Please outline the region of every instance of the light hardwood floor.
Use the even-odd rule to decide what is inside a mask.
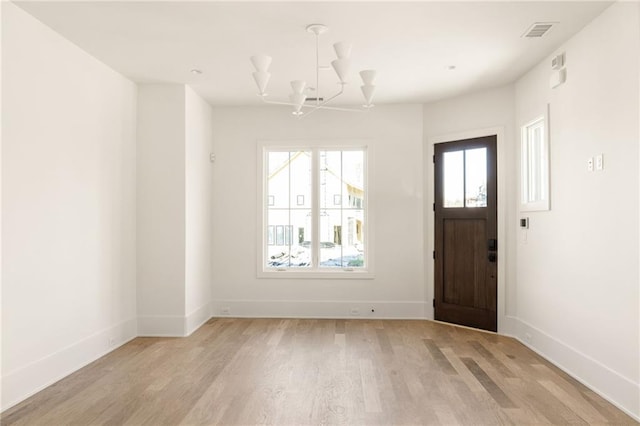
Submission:
[[[211,320],[188,338],[138,338],[53,385],[4,413],[1,419],[3,425],[203,425],[207,424],[242,425],[262,424],[291,425],[340,424],[344,425],[509,424],[637,424],[632,419],[588,389],[513,339],[430,321],[269,319],[240,319],[225,318]]]

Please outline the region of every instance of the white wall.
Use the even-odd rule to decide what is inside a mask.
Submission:
[[[138,334],[145,335],[183,336],[189,334],[210,317],[211,283],[211,234],[212,172],[209,158],[212,142],[212,108],[187,86],[176,84],[141,84],[139,88],[137,144],[138,148],[137,199],[137,245],[138,267],[137,280],[138,302]]]
[[[2,263],[2,243],[1,245],[2,237],[2,132],[0,131],[0,270]],[[0,334],[0,411],[2,411],[2,397],[3,393],[2,391],[3,387],[2,382],[2,340]],[[1,55],[2,46],[0,42],[0,99],[2,99],[2,53]],[[2,275],[0,271],[0,308],[2,305]],[[2,11],[3,9],[0,4],[0,35],[2,30]],[[2,128],[2,102],[0,102],[0,130]],[[2,320],[0,315],[0,333]]]
[[[433,250],[434,238],[434,218],[431,206],[434,201],[434,171],[432,159],[434,143],[498,133],[498,237],[499,241],[498,310],[498,328],[501,333],[508,330],[509,325],[505,316],[514,311],[516,306],[515,281],[515,199],[516,183],[513,178],[516,172],[514,129],[514,90],[512,85],[501,87],[424,105],[425,170],[425,210],[426,214],[425,245],[428,254]],[[426,264],[427,296],[430,301],[434,296],[434,281],[433,260],[428,260]],[[433,308],[429,307],[428,318],[433,318]]]
[[[517,299],[518,336],[522,340],[613,401],[635,417],[640,418],[639,284],[638,261],[639,112],[638,98],[640,37],[638,5],[633,3],[616,3],[555,52],[566,52],[567,83],[553,90],[549,89],[550,57],[519,80],[516,86],[517,125],[521,125],[542,111],[546,103],[550,104],[551,211],[527,214],[531,222],[525,240],[524,231],[519,231],[517,273],[518,290]],[[603,153],[605,170],[588,173],[586,159]]]
[[[287,108],[267,107],[249,108],[243,107],[214,108],[214,151],[217,158],[214,169],[213,245],[214,278],[213,283],[213,313],[220,316],[221,308],[229,307],[232,316],[269,316],[348,317],[350,307],[358,307],[363,315],[379,317],[425,317],[425,297],[423,233],[422,110],[420,105],[379,106],[365,114],[323,111],[297,121]],[[375,214],[373,226],[375,280],[276,279],[256,279],[257,204],[256,145],[258,140],[350,139],[371,139],[372,150],[369,171],[371,212]],[[376,313],[369,312],[373,304]]]
[[[185,312],[185,115],[185,86],[176,84],[140,84],[138,92],[137,163],[137,294],[138,330],[141,335],[182,335]]]
[[[135,288],[135,138],[136,88],[134,84],[108,68],[9,2],[2,2],[2,230],[2,409],[7,408],[135,336],[136,295]]]
[[[210,317],[211,286],[212,236],[213,225],[212,218],[212,204],[213,200],[212,185],[213,166],[209,159],[213,143],[213,116],[211,107],[190,88],[186,86],[185,95],[185,200],[185,287],[187,327],[187,334],[189,334]]]

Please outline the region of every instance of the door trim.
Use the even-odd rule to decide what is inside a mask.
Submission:
[[[432,206],[435,201],[434,190],[435,171],[432,159],[434,154],[434,145],[438,143],[450,142],[467,139],[496,135],[497,165],[497,198],[498,259],[502,260],[498,262],[497,309],[497,332],[503,334],[509,329],[506,323],[506,263],[511,262],[506,253],[507,238],[506,215],[506,178],[507,174],[506,163],[506,147],[504,139],[504,127],[493,127],[427,137],[427,146],[424,151],[426,155],[425,162],[425,201],[424,210],[427,214],[424,228],[426,248],[425,254],[426,300],[426,317],[434,320],[434,310],[432,303],[434,296],[434,263],[430,255],[435,249],[435,216]]]

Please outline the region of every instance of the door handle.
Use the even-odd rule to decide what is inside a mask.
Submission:
[[[493,252],[491,252],[488,254],[488,258],[489,262],[495,263],[497,260],[497,254]]]

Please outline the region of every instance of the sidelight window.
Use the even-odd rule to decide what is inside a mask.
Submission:
[[[530,211],[549,210],[549,158],[548,133],[546,115],[542,115],[521,127],[521,153],[520,184],[521,211]]]

